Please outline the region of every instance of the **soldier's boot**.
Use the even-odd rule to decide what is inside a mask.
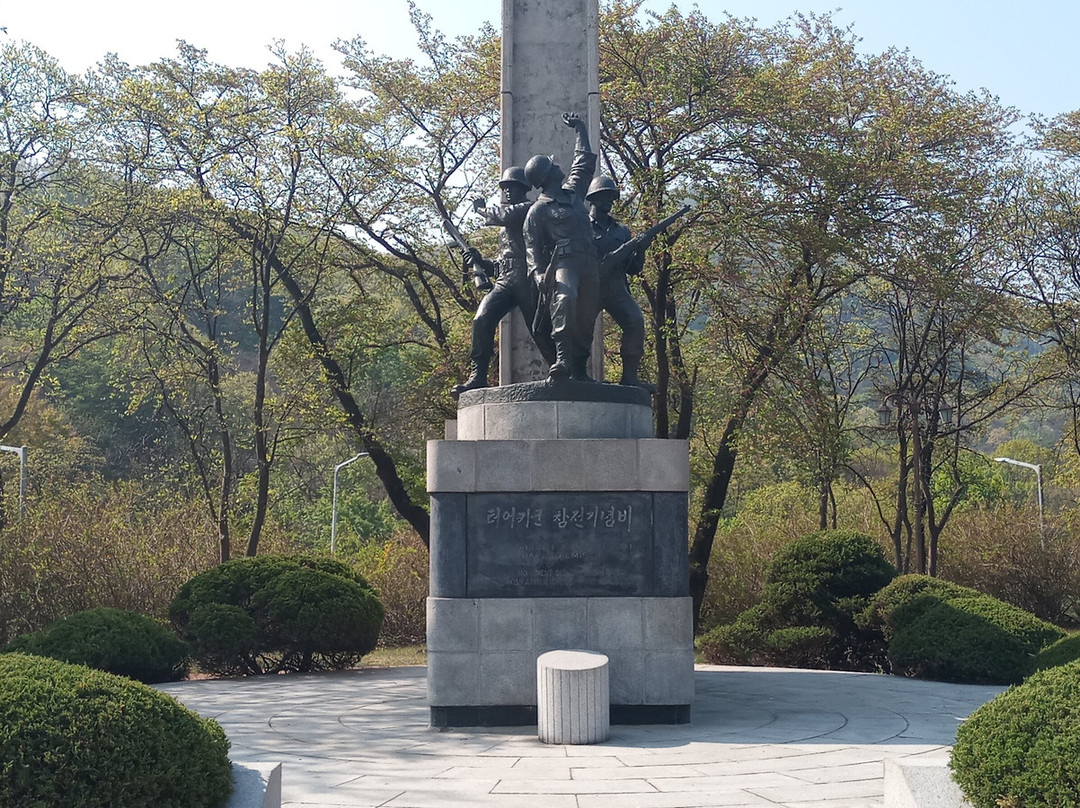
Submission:
[[[595,382],[595,379],[589,376],[587,366],[589,356],[575,356],[572,361],[572,378],[577,381],[588,382]]]
[[[471,374],[468,379],[464,382],[455,386],[451,392],[454,397],[458,397],[462,393],[469,390],[483,388],[488,386],[488,375],[490,362],[490,358],[471,361]]]
[[[568,347],[563,339],[555,342],[556,360],[550,367],[549,374],[550,380],[571,378],[573,373],[572,368],[571,361],[568,354]]]
[[[641,379],[638,374],[642,356],[622,356],[623,368],[620,381],[620,385],[641,387],[651,394],[656,392],[655,385]]]

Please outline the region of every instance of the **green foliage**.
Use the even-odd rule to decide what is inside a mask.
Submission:
[[[353,580],[316,569],[301,568],[284,572],[270,580],[254,594],[253,603],[257,626],[264,627],[269,649],[301,655],[300,670],[312,670],[312,657],[316,654],[329,656],[350,655],[357,659],[375,648],[384,614],[383,608],[371,590],[363,588]]]
[[[1078,513],[1075,509],[1063,510],[1047,520],[1046,529],[1040,529],[1037,513],[1033,508],[1020,509],[1000,501],[994,508],[969,508],[951,520],[949,529],[941,538],[939,574],[943,577],[1006,601],[1051,622],[1060,623],[1075,620],[1080,596],[1080,551]]]
[[[386,542],[374,542],[354,548],[350,561],[373,586],[386,610],[386,614],[380,634],[380,643],[385,646],[392,646],[424,643],[426,636],[426,601],[428,593],[429,563],[428,553],[414,534],[401,531]]]
[[[222,805],[232,790],[227,738],[218,723],[194,714],[167,695],[125,678],[46,658],[16,654],[0,655],[0,804],[7,806],[78,806],[84,808],[213,808]]]
[[[954,598],[975,596],[979,594],[976,590],[954,584],[941,579],[925,575],[910,574],[897,577],[875,594],[864,611],[858,618],[860,625],[881,631],[886,640],[890,640],[896,629],[895,613],[902,608],[913,609],[912,603],[916,601],[927,605],[932,602]],[[919,598],[926,595],[926,599]]]
[[[977,591],[926,576],[910,575],[898,578],[877,595],[859,618],[860,625],[880,630],[888,643],[888,660],[893,672],[910,676],[956,682],[992,684],[1008,684],[1020,681],[1029,669],[1031,658],[1047,645],[1062,637],[1064,632],[1023,610]]]
[[[799,667],[823,667],[822,663],[827,661],[829,648],[836,640],[835,632],[825,627],[817,626],[794,626],[778,629],[770,633],[765,640],[766,647],[769,653],[779,659],[785,660],[786,664]]]
[[[1043,648],[1031,661],[1029,671],[1034,672],[1070,663],[1080,659],[1080,633],[1064,637]]]
[[[18,634],[35,632],[61,618],[96,607],[114,607],[162,619],[166,618],[169,601],[184,582],[216,561],[215,526],[206,518],[202,504],[139,484],[130,482],[109,485],[67,485],[59,492],[35,498],[25,521],[4,528],[0,544],[0,645]]]
[[[1034,674],[1023,684],[1000,695],[978,709],[959,727],[952,753],[951,766],[954,778],[974,808],[1059,808],[1076,805],[1080,787],[1080,664],[1072,663]]]
[[[715,627],[698,638],[697,647],[705,661],[714,664],[771,664],[771,657],[765,653],[768,633],[762,626],[766,622],[767,611],[763,605],[759,604],[740,614],[733,622]]]
[[[701,610],[700,623],[706,629],[732,621],[743,611],[760,600],[770,560],[785,544],[815,529],[813,492],[796,482],[790,481],[763,485],[747,493],[734,516],[721,525],[708,567],[711,586],[707,589]]]
[[[169,608],[170,619],[177,626],[202,670],[225,674],[256,674],[288,670],[306,671],[350,666],[375,647],[385,611],[368,582],[347,565],[334,559],[299,556],[263,556],[233,560],[196,576],[182,586]]]
[[[893,672],[901,675],[951,682],[981,684],[1006,684],[1020,681],[1026,670],[1028,657],[1021,641],[1006,630],[981,616],[967,611],[963,606],[974,599],[958,599],[950,601],[935,601],[925,598],[920,602],[923,607],[897,629],[888,647],[888,657]]]
[[[184,676],[185,645],[172,632],[151,618],[132,612],[106,607],[100,607],[60,619],[41,631],[17,637],[0,651],[5,653],[20,652],[53,658],[61,661],[83,665],[148,683],[177,680]]]
[[[896,575],[880,547],[864,534],[847,531],[819,531],[792,542],[777,553],[768,569],[762,602],[739,616],[733,623],[715,628],[700,639],[699,648],[707,662],[720,663],[793,665],[829,668],[877,669],[880,652],[875,632],[864,632],[854,617],[865,608],[869,598]]]
[[[852,615],[864,607],[868,598],[886,585],[896,576],[896,571],[886,559],[880,546],[865,534],[849,531],[819,531],[789,544],[774,557],[766,581],[766,601],[793,623],[799,625],[826,625],[846,633],[854,628]]]
[[[234,673],[258,670],[257,654],[261,644],[261,634],[251,614],[241,607],[226,603],[209,602],[195,607],[191,613],[184,631],[184,639],[193,658],[199,661],[201,669],[208,672]]]

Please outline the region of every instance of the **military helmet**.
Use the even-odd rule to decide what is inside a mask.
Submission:
[[[615,182],[609,177],[605,175],[599,175],[593,179],[589,187],[585,199],[589,200],[595,195],[607,192],[612,193],[616,200],[619,196],[619,191]]]
[[[532,156],[525,166],[524,173],[531,185],[537,187],[541,187],[543,183],[550,173],[554,163],[553,158],[540,154]]]
[[[498,184],[501,188],[505,188],[506,186],[515,184],[524,186],[527,190],[531,188],[530,182],[527,178],[524,170],[519,166],[510,166],[504,171]]]

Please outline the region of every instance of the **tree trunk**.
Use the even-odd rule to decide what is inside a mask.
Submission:
[[[325,339],[318,328],[311,310],[310,301],[290,271],[250,228],[241,219],[231,219],[230,226],[264,255],[277,277],[283,284],[293,301],[306,336],[325,374],[332,392],[345,413],[348,422],[372,460],[377,474],[391,503],[400,516],[408,522],[426,546],[430,544],[430,517],[426,508],[414,502],[397,470],[395,462],[368,427],[362,410],[350,392],[344,372],[331,354]]]
[[[734,441],[743,420],[732,418],[725,428],[719,448],[714,458],[711,477],[705,491],[694,536],[689,551],[689,586],[693,607],[693,619],[695,633],[700,627],[700,613],[708,581],[708,565],[736,458]]]

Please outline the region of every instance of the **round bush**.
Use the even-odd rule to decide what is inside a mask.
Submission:
[[[170,606],[170,617],[180,630],[200,668],[209,672],[229,674],[255,674],[287,670],[306,671],[350,666],[375,647],[385,611],[368,583],[348,566],[331,559],[290,556],[265,556],[233,560],[200,574],[184,585]]]
[[[969,609],[972,599],[963,598],[947,601],[919,601],[927,605],[916,616],[896,628],[888,647],[888,657],[893,673],[948,682],[979,684],[1008,684],[1020,681],[1026,671],[1029,657],[1020,638]]]
[[[887,661],[895,674],[963,683],[1008,684],[1020,681],[1030,668],[1032,658],[1043,648],[1065,635],[1062,630],[1021,609],[974,590],[924,575],[907,575],[896,579],[875,596],[859,618],[860,624],[881,631],[888,643]]]
[[[1076,805],[1080,787],[1080,663],[1072,663],[1034,674],[1023,684],[1011,689],[979,708],[959,727],[951,761],[954,778],[974,808],[1059,808]]]
[[[879,633],[865,631],[856,624],[855,616],[864,610],[869,598],[896,576],[881,547],[865,534],[846,531],[820,531],[791,542],[777,553],[769,567],[761,603],[743,613],[730,625],[717,627],[702,637],[698,646],[707,662],[874,670],[881,667],[882,650]]]
[[[364,589],[375,592],[366,580],[346,564],[330,558],[287,555],[234,559],[197,575],[185,582],[169,606],[169,620],[181,628],[185,627],[194,608],[209,603],[231,604],[249,612],[252,607],[254,594],[263,588],[268,582],[284,572],[301,568],[314,569],[354,581]]]
[[[22,654],[0,654],[0,806],[78,806],[82,808],[214,808],[223,804],[232,790],[231,769],[227,754],[229,745],[221,726],[186,709],[169,696],[137,682],[83,666]]]
[[[334,657],[336,667],[353,663],[375,648],[384,612],[378,600],[354,581],[314,569],[298,569],[282,574],[270,582],[254,596],[254,609],[258,624],[263,627],[270,648],[299,655],[298,670],[312,670],[320,657]]]
[[[906,612],[908,619],[913,618],[918,610],[935,602],[957,597],[980,596],[980,592],[938,578],[919,574],[910,574],[897,577],[873,595],[866,608],[858,618],[861,625],[881,631],[886,640],[890,640],[895,629],[894,616],[897,610],[917,604]]]
[[[788,664],[803,667],[821,667],[826,659],[829,648],[836,640],[835,633],[829,628],[817,626],[796,626],[776,630],[770,633],[765,639],[766,649],[776,658],[785,660]]]
[[[175,634],[149,617],[125,610],[103,607],[77,613],[56,621],[41,631],[15,638],[4,648],[4,652],[22,652],[88,666],[148,683],[178,680],[184,676],[186,651],[184,644]]]
[[[765,652],[765,640],[768,633],[760,627],[764,620],[764,608],[759,604],[744,612],[730,624],[717,626],[700,637],[697,642],[697,647],[705,661],[711,664],[768,664]]]
[[[843,633],[853,629],[853,610],[861,611],[870,597],[888,584],[896,575],[896,570],[887,560],[881,547],[870,536],[852,531],[827,530],[816,532],[795,541],[780,550],[771,563],[766,580],[764,600],[795,625],[827,625]]]

